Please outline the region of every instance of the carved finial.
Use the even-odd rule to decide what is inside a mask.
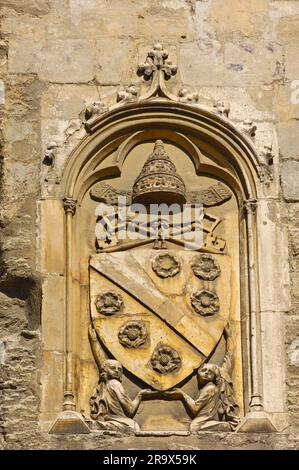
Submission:
[[[179,101],[183,103],[192,104],[197,104],[199,99],[199,94],[196,92],[190,93],[185,89],[181,89],[179,92]]]
[[[58,144],[54,141],[47,145],[47,149],[46,149],[43,161],[43,164],[47,166],[53,166],[55,159],[55,150],[58,146]]]
[[[138,93],[136,87],[132,86],[129,86],[125,88],[125,90],[118,92],[117,97],[117,102],[128,102],[135,101],[137,98]]]
[[[243,210],[253,215],[256,213],[257,205],[257,200],[254,198],[248,198],[248,199],[243,201]]]
[[[256,134],[257,127],[253,122],[253,121],[249,119],[245,119],[247,120],[244,120],[241,127],[242,131],[248,135],[253,138]]]
[[[77,201],[72,198],[67,197],[63,199],[63,205],[65,213],[70,213],[73,215],[74,215],[76,211],[76,207]]]
[[[225,103],[224,101],[217,101],[214,105],[213,104],[214,112],[218,114],[219,115],[224,116],[228,118],[230,111],[230,107],[229,103]]]
[[[160,43],[157,43],[150,51],[149,49],[145,62],[138,66],[137,74],[147,80],[151,80],[151,85],[149,90],[139,98],[141,100],[148,99],[154,96],[164,97],[174,101],[178,101],[178,97],[169,92],[166,87],[165,81],[171,78],[177,71],[177,66],[173,65],[171,61],[168,58],[168,51],[164,49]]]
[[[173,65],[171,61],[168,58],[169,54],[167,50],[163,48],[163,47],[160,43],[156,43],[152,49],[148,51],[146,61],[138,66],[138,74],[144,77],[145,81],[151,78],[154,72],[161,71],[164,73],[164,77],[167,81],[171,76],[176,74],[177,70],[177,66]]]
[[[261,182],[263,182],[268,186],[273,180],[274,175],[273,174],[273,167],[274,155],[272,150],[272,146],[268,145],[265,145],[263,150],[260,155],[260,159],[259,176]]]

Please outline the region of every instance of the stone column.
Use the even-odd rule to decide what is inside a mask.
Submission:
[[[243,202],[243,209],[246,220],[248,263],[248,276],[249,298],[250,326],[249,328],[250,340],[250,366],[251,388],[249,407],[249,411],[241,422],[236,431],[239,432],[276,432],[276,429],[268,416],[263,409],[262,370],[261,328],[260,321],[260,309],[258,267],[257,238],[256,216],[257,206],[257,200],[254,198],[249,198]]]
[[[76,212],[76,200],[70,197],[63,198],[63,205],[65,213],[65,226],[66,248],[66,255],[65,259],[66,267],[66,273],[65,312],[65,367],[64,392],[63,411],[56,419],[51,428],[50,433],[66,434],[67,433],[90,433],[89,429],[80,413],[76,412],[75,398],[73,378],[73,352],[72,329],[72,251],[73,219]]]
[[[72,240],[73,220],[76,210],[76,200],[67,197],[63,199],[63,204],[65,213],[66,241],[66,296],[65,303],[66,307],[65,310],[66,314],[65,323],[65,371],[64,394],[63,410],[75,410],[75,404],[74,399],[75,397],[73,389],[73,359],[72,336]]]

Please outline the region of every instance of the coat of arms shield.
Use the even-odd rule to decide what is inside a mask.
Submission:
[[[102,253],[92,256],[90,260],[90,293],[91,315],[94,328],[107,351],[131,373],[156,390],[165,391],[179,384],[192,374],[211,354],[219,341],[229,318],[231,265],[229,256],[225,254],[196,253],[192,251],[165,249],[156,250],[143,248],[111,253]]]

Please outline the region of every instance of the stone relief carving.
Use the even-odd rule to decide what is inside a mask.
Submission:
[[[152,154],[148,157],[140,173],[135,180],[132,191],[117,189],[106,183],[97,183],[90,191],[90,198],[103,203],[116,206],[121,196],[121,205],[128,206],[133,203],[140,203],[146,206],[154,203],[163,204],[176,203],[180,206],[186,202],[193,207],[197,204],[201,204],[205,207],[213,207],[224,203],[232,197],[231,191],[223,184],[219,182],[207,188],[197,191],[186,191],[186,187],[182,177],[178,174],[175,166],[168,155],[161,140],[156,140]],[[112,251],[117,249],[118,243],[118,234],[135,228],[147,238],[147,244],[150,239],[155,242],[155,248],[166,248],[166,240],[179,244],[179,238],[182,233],[193,232],[202,229],[198,216],[193,218],[188,225],[182,226],[168,220],[168,226],[157,214],[157,220],[151,219],[151,225],[146,220],[142,227],[135,227],[136,219],[134,223],[135,213],[130,211],[130,207],[127,208],[125,220],[118,212],[117,208],[104,214],[99,214],[96,224],[97,241],[98,249]],[[204,212],[203,216],[203,230],[206,234],[203,247],[215,253],[223,251],[226,244],[225,240],[215,236],[214,231],[221,222],[221,218]],[[127,246],[131,248],[144,244],[144,240],[137,240]],[[192,249],[198,249],[201,247],[193,245]],[[113,233],[109,232],[109,227],[113,227]]]
[[[90,414],[91,420],[86,421],[92,429],[106,430],[139,431],[139,426],[133,419],[143,398],[152,394],[150,389],[140,390],[133,401],[128,395],[122,384],[123,369],[121,363],[116,360],[106,359],[97,337],[96,333],[91,323],[89,327],[89,339],[92,351],[99,370],[99,382],[90,399]]]
[[[95,301],[96,308],[98,312],[104,315],[112,315],[116,313],[118,313],[122,310],[124,306],[124,302],[121,296],[117,293],[113,291],[105,291],[98,295]]]
[[[43,161],[43,164],[47,166],[53,166],[55,161],[56,154],[56,150],[58,146],[58,144],[54,141],[47,145],[47,149],[46,149]]]
[[[230,104],[223,101],[218,101],[213,105],[213,109],[215,113],[225,117],[227,118],[229,117],[230,109]]]
[[[193,292],[191,296],[191,304],[196,313],[202,316],[209,316],[218,313],[219,309],[219,300],[218,296],[215,292],[204,289]]]
[[[195,257],[194,257],[192,261],[191,268],[194,274],[198,277],[204,280],[212,281],[216,279],[220,274],[220,268],[219,264],[212,255],[206,254],[201,254]]]
[[[83,122],[88,122],[100,115],[108,110],[108,108],[101,99],[96,101],[86,106],[85,110],[83,112]]]
[[[173,373],[178,370],[181,364],[181,359],[177,351],[171,347],[165,344],[161,344],[156,347],[153,353],[150,361],[152,366],[154,370],[160,374],[164,375],[168,374]]]
[[[195,191],[188,191],[186,194],[186,201],[190,204],[200,203],[206,207],[210,207],[222,204],[232,198],[232,193],[226,186],[221,183],[217,183],[203,190]],[[90,195],[92,199],[112,205],[116,205],[118,201],[118,196],[125,196],[127,205],[131,204],[132,200],[132,191],[119,190],[106,183],[98,183],[90,190]]]
[[[162,278],[166,278],[173,277],[180,272],[181,267],[177,257],[173,256],[168,253],[164,253],[166,254],[160,254],[155,257],[152,261],[152,268],[158,276]]]
[[[147,198],[150,197],[150,202],[167,203],[171,201],[173,203],[186,203],[186,188],[183,180],[176,170],[175,166],[166,152],[162,140],[156,140],[153,151],[148,158],[143,167],[140,174],[137,177],[133,185],[132,196],[132,202],[135,203],[141,202],[143,203],[147,202]]]
[[[136,101],[138,94],[138,92],[135,86],[128,86],[124,90],[117,93],[117,102],[123,102],[121,103]]]
[[[172,76],[176,74],[177,70],[177,66],[173,65],[171,61],[168,58],[169,54],[167,50],[163,48],[163,47],[160,43],[156,43],[153,48],[149,50],[145,62],[138,66],[138,74],[146,79],[152,78],[154,72],[159,71],[163,71],[165,79],[169,79]]]
[[[250,136],[251,138],[255,137],[256,133],[257,127],[253,122],[253,121],[249,119],[245,119],[247,120],[244,120],[241,126],[241,130],[246,134]]]
[[[63,199],[63,205],[65,213],[70,213],[74,216],[76,211],[77,201],[71,198],[67,197]]]
[[[196,92],[189,92],[185,89],[181,89],[179,92],[179,101],[183,103],[192,104],[197,104],[199,100],[199,94]]]
[[[231,378],[234,365],[234,359],[232,351],[231,353],[232,341],[230,335],[228,326],[223,332],[227,342],[227,350],[221,367],[215,364],[207,363],[198,369],[197,375],[198,381],[199,395],[195,401],[186,393],[180,389],[174,389],[164,393],[166,396],[181,400],[192,419],[190,426],[190,432],[197,432],[203,430],[226,431],[234,431],[240,422],[239,413],[239,408],[235,400],[233,383]]]
[[[221,183],[216,183],[216,184],[206,189],[199,191],[191,191],[187,193],[187,200],[189,204],[196,203],[202,203],[205,207],[209,207],[219,205],[227,201],[231,198],[232,194],[230,190],[226,186]]]
[[[260,156],[260,168],[259,175],[260,181],[265,183],[268,186],[273,180],[274,175],[273,172],[273,167],[274,155],[272,150],[272,146],[264,146],[264,148]]]
[[[257,200],[254,198],[250,198],[248,199],[243,201],[243,210],[253,215],[256,213],[257,207]]]
[[[124,324],[120,329],[118,335],[119,341],[124,347],[136,349],[143,345],[146,342],[148,335],[147,329],[145,323],[141,321],[129,321]]]
[[[128,206],[131,202],[132,191],[119,190],[114,188],[110,185],[106,183],[98,183],[91,189],[90,194],[91,198],[99,202],[103,202],[110,205],[117,205],[119,196],[126,197],[126,203]]]

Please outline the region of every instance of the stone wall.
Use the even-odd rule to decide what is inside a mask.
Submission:
[[[177,76],[169,86],[199,92],[199,103],[211,106],[218,98],[230,103],[230,119],[240,126],[245,118],[257,124],[256,146],[272,145],[280,178],[280,187],[273,197],[283,206],[283,226],[288,229],[291,302],[290,310],[283,312],[285,330],[287,374],[287,404],[290,420],[283,434],[262,437],[250,435],[223,437],[226,447],[237,448],[245,447],[274,448],[295,447],[299,426],[299,197],[299,105],[291,102],[292,82],[299,79],[298,53],[299,49],[299,2],[294,0],[240,0],[233,2],[225,0],[0,0],[1,11],[0,46],[0,127],[1,177],[0,360],[1,376],[0,446],[7,448],[29,447],[28,432],[32,435],[31,446],[37,448],[43,445],[48,448],[93,447],[88,436],[78,444],[75,438],[58,439],[45,434],[41,445],[38,424],[41,361],[40,324],[41,286],[43,280],[36,269],[38,250],[36,233],[37,215],[36,200],[47,192],[47,169],[43,162],[47,146],[54,141],[57,147],[55,184],[59,184],[63,164],[70,149],[83,135],[79,114],[86,104],[101,98],[109,101],[112,94],[130,84],[140,86],[141,80],[136,74],[137,65],[145,59],[146,51],[158,40],[169,49],[171,58],[179,67]],[[202,448],[214,447],[216,442],[203,436],[198,446]],[[116,437],[106,437],[105,443],[97,445],[109,447]],[[197,447],[197,441],[187,438],[190,448]],[[136,445],[141,447],[149,445],[141,440]],[[121,448],[123,441],[119,438],[116,444]],[[181,439],[172,437],[171,445]],[[278,252],[273,250],[274,262]]]

